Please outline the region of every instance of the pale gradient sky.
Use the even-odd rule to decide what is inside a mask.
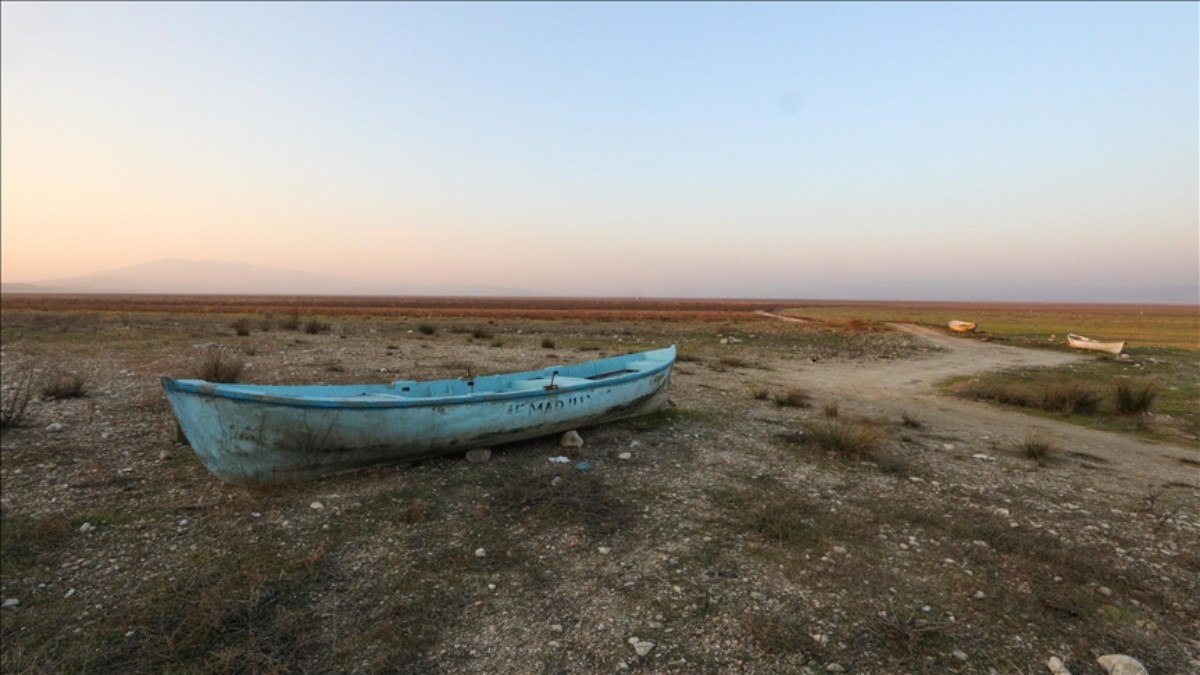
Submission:
[[[1101,300],[1108,290],[1200,287],[1200,25],[1197,4],[383,4],[4,4],[2,9],[0,277],[6,282],[37,282],[169,257],[241,261],[373,282],[494,284],[552,294],[915,299]]]

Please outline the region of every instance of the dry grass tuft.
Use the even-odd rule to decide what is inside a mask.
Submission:
[[[826,419],[833,419],[839,417],[839,404],[836,400],[822,405],[822,413]]]
[[[20,368],[17,372],[13,382],[0,399],[0,428],[10,428],[20,426],[24,419],[33,390],[34,370],[33,365],[27,365]]]
[[[237,336],[248,336],[251,331],[251,324],[249,318],[245,317],[239,317],[230,324],[230,327],[233,328]]]
[[[552,349],[556,348],[556,344],[554,340],[548,337],[541,340],[541,344],[542,348],[548,349]]]
[[[872,459],[873,453],[884,439],[884,432],[875,425],[865,422],[834,418],[806,425],[805,439],[818,449],[845,459]]]
[[[752,396],[755,400],[768,400],[770,397],[770,390],[764,387],[754,388],[751,392]]]
[[[65,399],[80,398],[86,395],[87,382],[83,376],[76,373],[56,371],[43,384],[40,391],[42,398],[47,400],[56,399],[60,400]]]
[[[312,319],[308,321],[304,324],[304,331],[308,334],[316,334],[328,332],[332,329],[331,324]]]
[[[193,375],[198,378],[209,382],[226,383],[234,383],[238,381],[244,366],[242,362],[234,357],[230,356],[223,350],[216,348],[209,348],[204,355],[193,367]]]
[[[808,393],[798,388],[792,388],[782,392],[777,392],[774,396],[774,400],[777,405],[781,407],[807,407],[810,401],[810,397]]]
[[[1157,396],[1158,390],[1157,383],[1149,379],[1130,379],[1122,378],[1116,382],[1114,405],[1116,415],[1129,416],[1139,415],[1148,412]]]
[[[1044,465],[1054,457],[1059,452],[1059,448],[1052,441],[1041,434],[1034,432],[1028,435],[1025,439],[1018,444],[1018,448],[1024,456],[1034,460],[1040,465]]]

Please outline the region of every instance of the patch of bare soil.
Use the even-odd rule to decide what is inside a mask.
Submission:
[[[195,315],[87,315],[6,312],[3,318],[3,387],[10,391],[22,366],[87,375],[84,397],[31,401],[25,425],[2,431],[1,456],[3,671],[548,672],[1044,672],[1047,658],[1058,655],[1074,673],[1099,673],[1097,655],[1133,654],[1155,674],[1200,670],[1200,492],[1194,448],[1153,445],[937,396],[930,385],[944,376],[1004,367],[1050,364],[1069,355],[985,344],[922,332],[845,332],[769,319],[720,323],[475,321],[437,324],[435,332],[405,318],[336,320],[331,332],[309,335],[268,325],[236,338],[224,319]],[[212,478],[177,437],[157,376],[182,375],[209,349],[217,348],[244,361],[243,381],[344,382],[440,377],[538,367],[673,343],[681,345],[669,410],[581,431],[585,447],[569,451],[550,438],[495,449],[490,462],[473,465],[456,456],[269,489],[232,488]],[[1019,445],[1031,427],[1042,431],[1059,450],[1035,461]],[[565,452],[591,465],[586,472],[546,461]]]

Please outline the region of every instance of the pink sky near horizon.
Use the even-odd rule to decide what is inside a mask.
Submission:
[[[14,6],[3,7],[0,277],[5,283],[48,281],[165,258],[228,260],[374,282],[495,285],[560,295],[677,295],[708,288],[728,296],[806,295],[804,288],[877,296],[905,283],[931,294],[968,286],[983,294],[1017,300],[1029,286],[1200,287],[1200,193],[1195,8],[875,7],[870,6],[617,8],[447,7]],[[991,45],[954,63],[928,45],[944,41],[946,21],[964,30],[963,45]],[[646,23],[676,30],[666,43],[630,44],[633,27]],[[470,54],[438,46],[485,15]],[[885,16],[874,48],[853,41],[862,21]],[[732,30],[711,59],[694,50],[710,30]],[[791,55],[806,39],[840,56],[816,61]],[[542,41],[548,22],[579,42],[575,47]],[[379,26],[410,33],[410,52]],[[1111,53],[1111,62],[1079,60],[1080,52]],[[1098,45],[1115,30],[1126,37],[1119,45]],[[639,50],[614,63],[614,45]],[[818,37],[822,30],[844,30],[844,41]]]

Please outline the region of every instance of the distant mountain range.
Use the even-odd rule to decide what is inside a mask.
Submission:
[[[335,277],[292,270],[267,268],[236,262],[175,259],[162,259],[115,269],[72,277],[46,280],[33,283],[0,283],[0,291],[8,293],[71,293],[257,295],[436,295],[459,296],[529,296],[535,294],[527,290],[497,286],[454,284],[425,285],[360,282]]]

